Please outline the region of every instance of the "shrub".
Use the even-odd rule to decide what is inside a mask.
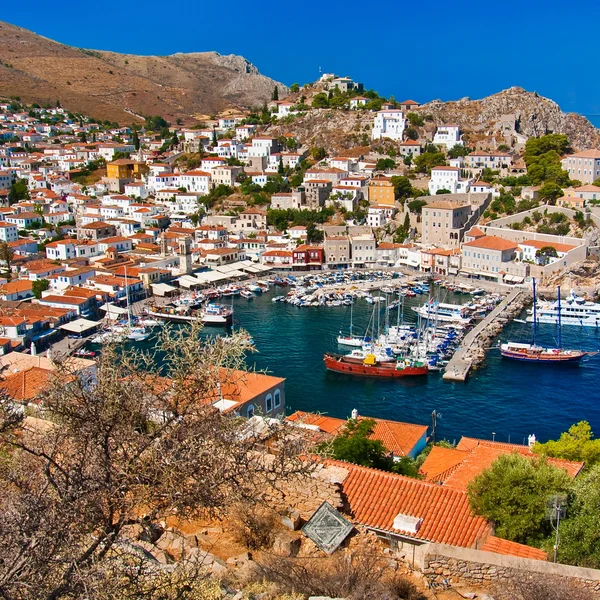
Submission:
[[[352,600],[425,600],[425,598],[409,580],[395,575],[389,563],[370,550],[364,553],[339,551],[328,557],[285,558],[280,556],[267,557],[259,563],[266,579],[274,582],[281,586],[282,590],[313,596],[343,597]]]
[[[249,549],[254,550],[262,548],[270,547],[273,543],[276,524],[276,518],[273,512],[259,506],[244,505],[236,507],[232,512],[232,520],[234,525],[233,532],[235,539]]]

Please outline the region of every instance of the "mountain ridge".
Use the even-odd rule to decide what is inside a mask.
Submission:
[[[261,74],[256,66],[242,56],[223,55],[213,51],[174,54],[162,56],[146,56],[72,47],[16,26],[0,21],[0,96],[18,96],[26,103],[53,104],[58,100],[67,110],[83,113],[96,118],[124,123],[131,122],[132,115],[161,115],[168,120],[187,119],[192,115],[207,115],[230,108],[243,108],[264,103],[270,99],[275,85],[279,88],[280,97],[288,92],[287,86]]]

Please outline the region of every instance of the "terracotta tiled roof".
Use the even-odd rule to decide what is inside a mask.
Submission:
[[[472,227],[466,234],[467,236],[474,237],[481,237],[485,236],[485,233],[478,228],[476,227]]]
[[[600,150],[592,149],[591,150],[587,150],[574,154],[570,156],[566,156],[565,158],[587,158],[600,159]]]
[[[500,456],[516,452],[528,458],[538,457],[526,446],[489,441],[463,437],[455,449],[434,447],[421,467],[421,472],[425,474],[427,481],[441,483],[445,486],[464,491],[472,480],[493,464]],[[564,469],[571,477],[575,477],[583,467],[584,462],[575,462],[552,458],[548,458],[548,463],[558,468]]]
[[[481,549],[484,551],[493,552],[499,554],[507,555],[536,560],[547,560],[547,554],[542,550],[525,545],[499,538],[495,536],[489,536],[484,545]]]
[[[0,384],[0,389],[4,390],[10,397],[17,401],[24,402],[30,401],[38,398],[43,391],[48,387],[48,382],[53,371],[37,367],[32,368],[9,375]]]
[[[394,421],[364,416],[360,416],[359,419],[371,419],[376,422],[370,439],[381,441],[385,448],[396,456],[406,456],[415,448],[423,436],[427,434],[428,426]],[[297,411],[287,419],[291,421],[301,422],[308,425],[316,425],[322,432],[333,434],[339,433],[348,421],[328,416]]]
[[[326,461],[330,464],[347,470],[348,474],[341,485],[355,520],[368,527],[400,534],[416,539],[465,547],[472,547],[491,532],[491,526],[481,517],[473,516],[470,509],[467,496],[464,492],[415,479],[337,461]],[[394,528],[394,521],[399,514],[420,519],[421,523],[416,532],[407,531]]]
[[[518,245],[514,242],[495,236],[484,236],[474,240],[463,244],[463,247],[470,247],[501,251],[505,250],[516,249]]]
[[[433,446],[430,452],[420,468],[420,473],[424,474],[426,481],[435,482],[444,481],[445,477],[451,473],[468,455],[467,451],[448,448],[444,448],[439,446]]]

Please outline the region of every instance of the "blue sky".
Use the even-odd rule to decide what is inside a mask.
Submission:
[[[235,0],[220,3],[177,0],[167,3],[155,0],[108,3],[65,2],[60,10],[50,9],[47,2],[31,0],[26,4],[4,2],[0,18],[69,45],[137,54],[161,54],[215,50],[223,54],[241,54],[256,65],[262,73],[288,84],[315,81],[320,70],[353,77],[386,96],[393,95],[399,100],[411,98],[423,102],[434,99],[451,100],[463,97],[480,98],[515,84],[557,101],[563,110],[600,115],[600,79],[596,65],[596,49],[600,19],[600,3],[596,0],[572,0],[567,4],[552,0],[501,0],[497,2],[466,0],[456,4],[440,0],[374,3],[361,0],[306,2],[252,2]]]

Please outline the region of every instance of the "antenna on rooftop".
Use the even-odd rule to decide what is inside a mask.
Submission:
[[[560,540],[559,535],[559,531],[560,521],[566,517],[567,494],[557,494],[548,498],[546,505],[546,519],[549,520],[552,527],[555,531],[554,558],[554,563],[557,563],[557,558],[558,548]]]

